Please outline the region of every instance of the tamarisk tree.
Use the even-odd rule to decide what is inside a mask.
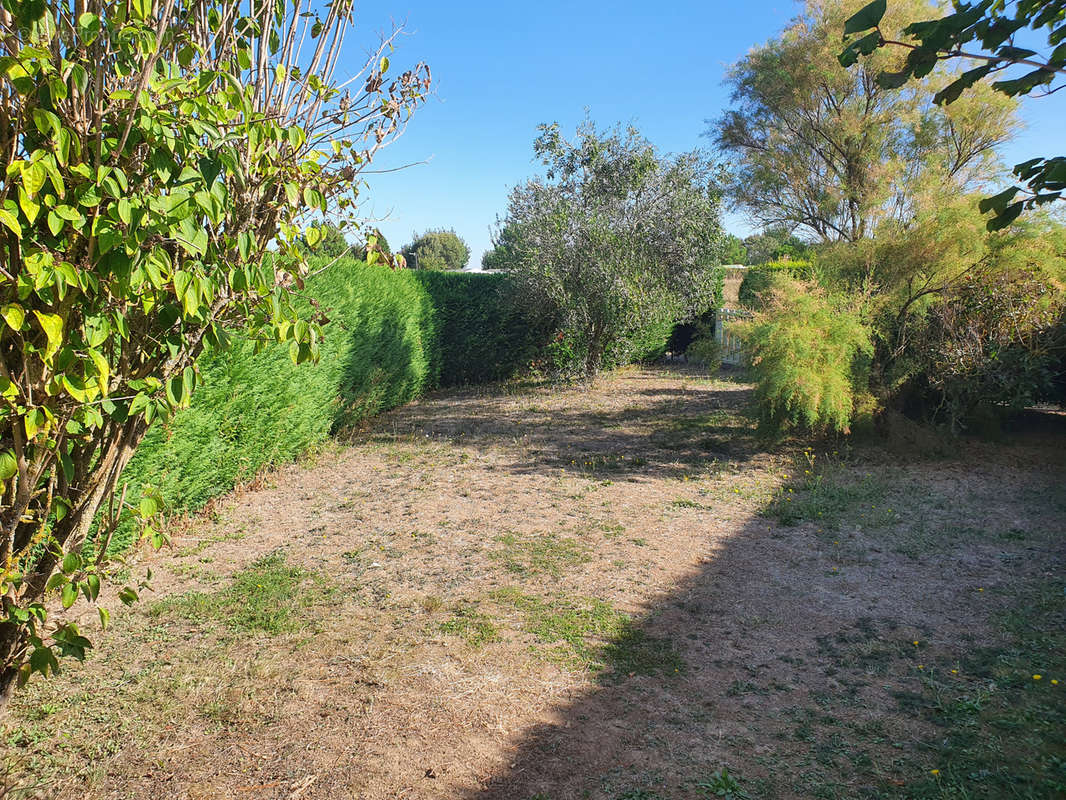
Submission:
[[[49,619],[46,601],[54,591],[67,609],[81,596],[96,602],[107,573],[109,534],[123,508],[133,508],[156,545],[163,539],[153,523],[161,507],[153,497],[127,498],[121,490],[122,471],[150,424],[188,403],[196,382],[195,359],[205,346],[224,346],[228,329],[245,329],[258,341],[287,341],[295,361],[315,358],[322,318],[298,313],[296,299],[306,271],[297,243],[315,244],[322,234],[305,220],[327,214],[353,217],[360,174],[380,147],[399,135],[431,86],[426,66],[388,77],[395,31],[364,64],[343,66],[342,43],[353,18],[351,0],[312,5],[305,0],[1,0],[0,13],[0,476],[3,482],[0,512],[0,693],[34,674],[56,672],[60,656],[83,657],[90,643],[74,623]],[[139,587],[126,586],[118,597],[132,603]]]
[[[902,29],[902,39],[892,36],[884,24],[888,0],[874,0],[846,20],[843,29],[847,46],[837,57],[845,68],[867,60],[881,48],[901,49],[907,56],[900,69],[879,71],[877,84],[888,89],[899,89],[909,82],[924,79],[940,62],[959,61],[970,67],[941,87],[934,97],[934,102],[945,107],[976,91],[978,86],[991,80],[991,89],[1008,97],[1052,95],[1066,85],[1066,4],[1059,0],[980,0],[976,2],[954,1],[951,13],[935,18],[912,22]],[[988,230],[998,230],[1012,223],[1022,211],[1062,199],[1066,190],[1066,155],[1032,158],[1014,166],[1014,175],[1026,183],[1025,187],[1013,186],[981,202],[980,211],[994,213],[987,223]],[[1043,35],[1046,39],[1046,54],[1022,45],[1019,36],[1034,44]]]

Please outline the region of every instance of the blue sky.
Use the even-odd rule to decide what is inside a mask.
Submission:
[[[412,232],[437,227],[454,228],[472,247],[471,267],[479,265],[482,252],[490,247],[490,228],[505,211],[509,189],[538,170],[531,150],[538,123],[557,121],[570,132],[587,112],[599,126],[631,122],[663,151],[676,152],[707,146],[705,121],[729,105],[728,91],[722,84],[725,70],[752,46],[774,36],[801,8],[788,0],[748,0],[744,2],[562,2],[555,0],[537,3],[435,2],[428,0],[357,0],[357,25],[347,36],[345,57],[354,71],[391,22],[404,23],[407,31],[391,59],[394,71],[423,59],[433,70],[436,94],[415,116],[402,139],[379,153],[375,168],[389,168],[412,162],[426,162],[398,172],[370,176],[362,211],[374,218],[394,249],[410,240]],[[1058,136],[1066,119],[1066,104],[1058,97],[1024,102],[1022,115],[1029,127],[1002,154],[1009,163],[1059,152]],[[751,231],[743,217],[728,216],[726,227],[741,236]]]

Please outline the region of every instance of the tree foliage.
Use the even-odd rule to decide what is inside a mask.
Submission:
[[[840,31],[855,5],[849,0],[811,1],[806,11],[777,38],[753,50],[729,70],[734,107],[714,122],[709,134],[732,165],[726,184],[731,202],[767,227],[781,225],[811,233],[821,241],[856,241],[871,234],[885,219],[907,220],[913,213],[918,198],[927,193],[956,194],[976,187],[996,173],[995,150],[1013,131],[1015,102],[983,86],[948,107],[933,103],[932,75],[899,91],[886,89],[875,79],[878,73],[897,69],[902,59],[894,50],[872,53],[857,69],[847,70],[839,64]],[[924,0],[897,2],[883,20],[886,29],[900,30],[905,20],[930,9]]]
[[[436,229],[412,236],[412,241],[402,249],[402,253],[409,265],[415,268],[429,270],[462,270],[470,259],[470,249],[466,242],[452,229]]]
[[[922,208],[906,226],[886,220],[872,236],[856,243],[837,243],[818,247],[816,269],[810,276],[826,298],[850,298],[847,305],[872,344],[868,370],[853,373],[852,396],[864,409],[894,408],[919,418],[945,424],[957,432],[981,420],[1054,397],[1066,350],[1062,321],[1066,298],[1066,226],[1035,214],[1004,231],[988,232],[976,212],[977,199],[970,197]],[[806,417],[781,417],[781,386],[791,386],[794,377],[816,378],[802,370],[812,335],[793,326],[820,325],[802,295],[778,290],[787,273],[796,274],[796,262],[783,262],[780,269],[749,271],[753,282],[747,293],[757,292],[756,339],[750,344],[757,351],[770,345],[775,358],[761,361],[757,373],[765,420],[803,421]],[[846,417],[813,415],[820,424]],[[757,286],[756,278],[769,282],[769,289]],[[793,402],[796,409],[810,404]]]
[[[520,248],[519,243],[519,230],[513,225],[505,224],[500,227],[493,237],[493,248],[482,255],[482,270],[509,270],[515,265]]]
[[[944,81],[934,96],[934,103],[947,106],[974,94],[992,77],[991,89],[1008,97],[1037,93],[1050,94],[1062,88],[1066,69],[1066,8],[1060,0],[984,0],[974,3],[955,2],[953,13],[937,18],[912,22],[902,29],[902,35],[894,35],[894,26],[886,25],[887,0],[874,0],[847,19],[843,27],[845,38],[864,33],[849,43],[838,59],[844,67],[868,63],[873,54],[887,46],[904,50],[906,58],[896,69],[884,69],[875,76],[879,87],[897,90],[912,81],[935,77],[938,63],[960,59],[971,63],[971,68]],[[994,212],[988,223],[989,230],[1001,229],[1017,218],[1021,211],[1060,199],[1066,189],[1066,156],[1032,158],[1013,167],[1015,176],[1026,183],[1026,189],[1014,186],[982,202],[981,212]],[[1045,33],[1050,54],[1044,56],[1027,47],[1018,47],[1017,35],[1027,32]]]
[[[727,234],[724,239],[723,244],[723,253],[722,258],[723,264],[736,265],[743,265],[747,264],[748,254],[747,248],[743,240],[732,234]]]
[[[424,66],[388,78],[391,38],[344,84],[334,79],[343,35],[353,19],[351,4],[337,1],[317,11],[304,0],[269,0],[248,4],[202,0],[119,0],[4,2],[0,15],[0,167],[6,177],[0,191],[0,349],[3,353],[0,393],[1,546],[0,691],[34,673],[55,672],[60,656],[82,657],[89,643],[74,623],[50,620],[43,595],[54,590],[68,609],[80,595],[96,601],[107,567],[109,535],[122,508],[132,506],[156,544],[163,538],[151,525],[161,508],[155,496],[127,497],[121,490],[121,472],[151,423],[187,404],[197,381],[195,361],[205,345],[225,346],[228,328],[244,328],[254,340],[286,342],[295,361],[316,356],[321,319],[297,312],[305,271],[297,243],[317,244],[322,231],[302,226],[308,213],[352,215],[361,172],[378,148],[399,134],[430,85]],[[135,586],[119,593],[124,602],[136,599]],[[280,252],[265,258],[268,244]]]
[[[744,246],[747,252],[748,259],[746,263],[750,265],[757,265],[777,260],[806,260],[810,258],[811,248],[809,244],[793,234],[787,227],[776,226],[764,229],[761,233],[751,235],[744,240]]]
[[[600,131],[588,120],[578,128],[576,140],[567,142],[557,125],[543,125],[533,147],[546,168],[546,176],[526,182],[512,190],[507,215],[501,224],[501,242],[505,231],[514,254],[512,273],[521,303],[548,316],[586,375],[595,373],[608,355],[617,360],[630,334],[658,323],[672,323],[706,310],[713,301],[722,241],[718,198],[713,188],[711,165],[697,153],[663,156],[633,128]]]

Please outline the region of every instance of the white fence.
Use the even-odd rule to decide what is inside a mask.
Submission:
[[[744,363],[744,356],[742,343],[740,339],[728,329],[728,323],[735,320],[751,319],[751,313],[741,309],[721,308],[717,310],[715,324],[715,336],[720,348],[722,363],[736,366]]]

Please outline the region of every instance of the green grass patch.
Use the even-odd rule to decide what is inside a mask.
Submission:
[[[887,487],[872,474],[859,474],[841,465],[827,468],[817,473],[810,473],[802,480],[784,486],[773,497],[763,514],[777,518],[781,524],[790,526],[810,521],[836,529],[845,518],[852,522],[868,519],[871,524],[884,524],[894,519],[884,505]]]
[[[245,569],[235,574],[230,585],[213,592],[191,592],[159,600],[149,607],[152,616],[174,616],[199,623],[212,622],[238,633],[263,633],[274,635],[296,631],[310,626],[309,616],[306,611],[333,593],[322,577],[286,563],[284,554],[273,553],[258,560]]]
[[[575,566],[590,560],[589,549],[573,538],[559,536],[553,533],[535,534],[526,535],[509,532],[495,539],[502,547],[490,554],[492,558],[501,562],[508,571],[521,576],[544,574],[557,578],[565,568]]]
[[[669,639],[651,636],[635,624],[629,616],[613,608],[610,603],[601,600],[558,597],[546,599],[527,594],[513,586],[496,590],[491,597],[499,603],[513,607],[522,615],[522,630],[533,635],[541,643],[548,646],[544,652],[551,660],[571,668],[582,668],[617,676],[645,675],[654,676],[669,676],[684,671],[685,664]]]
[[[500,640],[499,630],[487,615],[479,611],[473,605],[465,604],[456,607],[453,611],[451,618],[438,624],[439,630],[443,633],[464,639],[471,647],[479,648],[488,643]]]
[[[956,675],[951,665],[942,665],[925,678],[921,695],[926,715],[943,728],[943,734],[929,744],[930,771],[920,780],[906,786],[899,794],[919,800],[927,798],[964,798],[978,800],[1009,797],[1031,800],[1066,796],[1066,652],[1066,596],[1059,582],[1020,594],[1015,608],[1000,619],[1008,638],[1006,645],[973,649],[959,660]]]

